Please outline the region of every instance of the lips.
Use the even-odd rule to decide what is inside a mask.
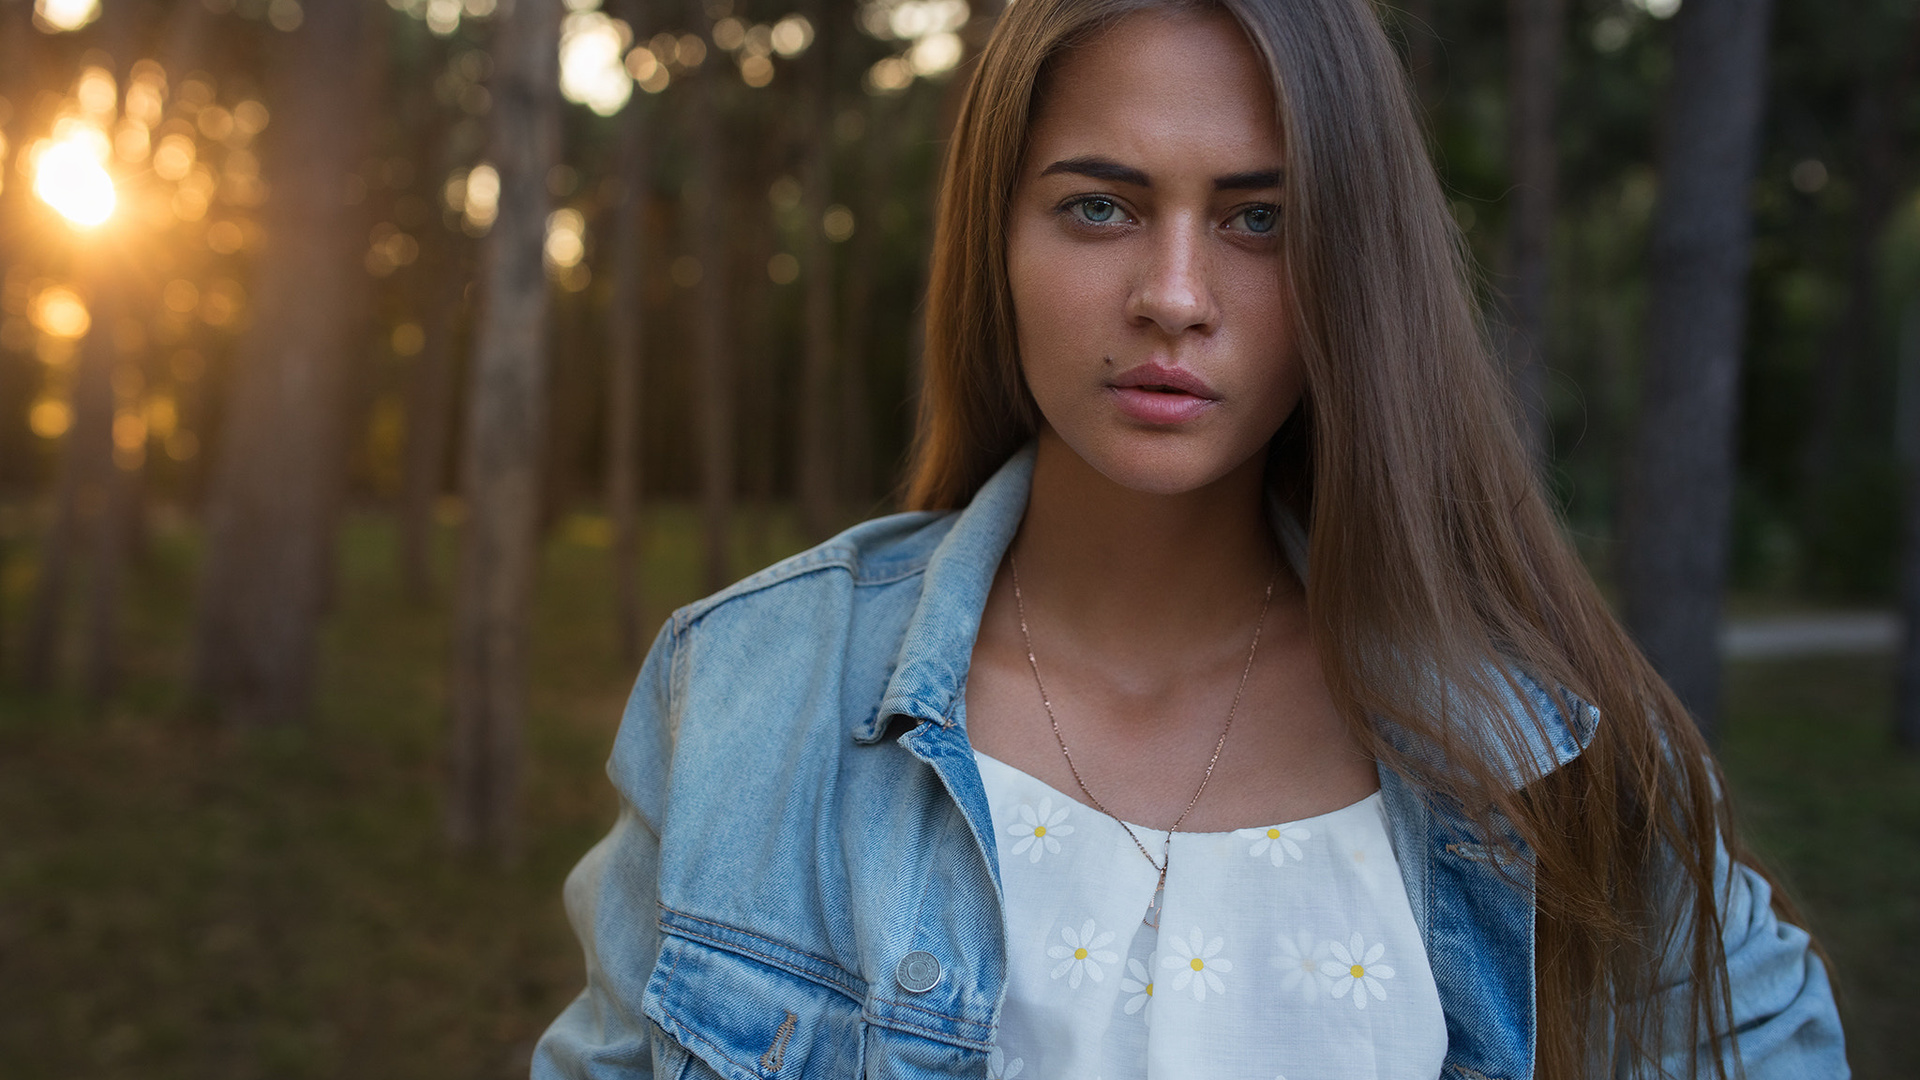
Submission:
[[[1218,399],[1218,394],[1206,383],[1193,373],[1182,369],[1149,362],[1128,369],[1108,384],[1116,389],[1138,389],[1152,392],[1189,395],[1211,401]]]
[[[1218,393],[1192,372],[1155,363],[1145,363],[1129,369],[1108,383],[1108,388],[1121,412],[1137,422],[1153,426],[1168,426],[1181,424],[1200,416],[1219,403]]]

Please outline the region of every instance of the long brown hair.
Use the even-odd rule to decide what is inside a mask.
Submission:
[[[1348,723],[1381,762],[1473,822],[1490,842],[1524,850],[1535,871],[1536,1075],[1570,1077],[1656,1062],[1662,1047],[1728,1037],[1728,985],[1714,886],[1716,836],[1744,859],[1716,793],[1717,768],[1685,710],[1616,621],[1563,537],[1525,456],[1468,287],[1468,261],[1430,160],[1400,64],[1368,0],[1021,0],[1011,5],[976,65],[949,148],[939,207],[927,313],[922,415],[906,502],[918,510],[959,507],[1037,429],[1039,414],[1019,372],[1006,254],[1006,224],[1034,106],[1054,58],[1139,10],[1225,10],[1236,19],[1271,73],[1285,150],[1284,254],[1308,391],[1270,448],[1269,480],[1309,526],[1308,604],[1323,674]],[[1528,748],[1563,718],[1506,708],[1523,677],[1576,694],[1602,717],[1585,752],[1546,776]],[[1664,955],[1686,959],[1692,998],[1672,1031],[1656,994]],[[1529,769],[1515,788],[1507,766]]]

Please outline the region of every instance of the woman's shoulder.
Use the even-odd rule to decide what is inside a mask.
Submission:
[[[837,709],[822,707],[838,698],[842,709],[878,702],[907,626],[920,602],[925,571],[954,521],[953,514],[916,512],[891,515],[862,522],[814,547],[776,563],[673,613],[642,670],[637,698],[650,707],[628,711],[626,728],[650,728],[663,719],[670,739],[682,741],[695,728],[723,740],[748,732],[766,733],[770,723],[805,729],[827,721]]]
[[[623,716],[609,768],[617,785],[651,822],[661,820],[669,771],[713,778],[780,773],[771,757],[830,757],[817,752],[839,743],[832,730],[864,718],[880,700],[907,623],[919,601],[921,576],[953,521],[951,514],[906,513],[871,519],[674,612],[649,651]]]
[[[758,615],[769,606],[786,607],[787,593],[821,585],[856,588],[893,585],[920,575],[953,523],[953,512],[903,512],[865,520],[810,548],[779,561],[674,612],[672,619],[675,631],[683,632],[716,620],[717,615]]]

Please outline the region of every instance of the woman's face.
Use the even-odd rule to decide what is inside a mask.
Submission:
[[[1057,60],[1034,118],[1009,223],[1008,262],[1022,371],[1047,424],[1089,465],[1123,487],[1162,495],[1193,490],[1219,479],[1260,451],[1298,403],[1304,382],[1294,355],[1280,242],[1282,150],[1273,96],[1261,63],[1236,23],[1227,14],[1141,13]]]

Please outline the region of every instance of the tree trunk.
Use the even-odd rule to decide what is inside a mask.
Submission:
[[[44,534],[23,646],[23,681],[30,690],[46,690],[57,678],[64,639],[73,554],[86,533],[99,533],[112,486],[112,429],[115,405],[112,378],[117,355],[112,340],[111,288],[103,286],[102,252],[90,251],[82,255],[86,275],[94,286],[86,297],[91,309],[91,328],[79,347],[71,401],[73,420],[62,441],[53,520]]]
[[[55,680],[63,640],[72,550],[89,552],[86,642],[83,691],[95,705],[109,692],[117,662],[115,633],[129,513],[130,481],[115,467],[113,433],[116,406],[113,378],[119,358],[115,340],[116,323],[127,315],[126,297],[133,281],[121,251],[103,235],[76,233],[70,236],[78,251],[73,265],[91,315],[91,329],[81,344],[72,401],[74,421],[62,448],[55,517],[44,539],[40,573],[32,603],[25,654],[27,685],[43,690]],[[139,10],[125,4],[109,8],[95,32],[123,85],[132,63]],[[29,75],[23,69],[9,75],[7,87],[24,110]],[[16,54],[27,42],[9,40],[5,51]]]
[[[496,19],[490,159],[500,174],[498,217],[483,245],[484,303],[477,329],[462,458],[466,513],[459,587],[455,598],[448,836],[459,849],[486,847],[510,859],[517,850],[518,784],[521,732],[526,703],[526,639],[537,556],[540,462],[547,394],[549,292],[542,258],[550,200],[545,179],[558,158],[559,108],[556,66],[561,9],[557,0],[519,0]]]
[[[644,363],[645,260],[651,253],[644,225],[651,187],[645,102],[631,101],[621,115],[617,170],[622,186],[612,229],[613,256],[606,329],[609,356],[606,463],[607,502],[612,534],[616,642],[621,658],[631,666],[640,660],[643,592],[640,579],[639,514],[638,501],[642,412],[640,396]]]
[[[1624,506],[1620,571],[1628,626],[1710,739],[1716,732],[1720,685],[1718,637],[1735,473],[1734,442],[1751,231],[1748,190],[1753,174],[1763,103],[1770,0],[1688,0],[1677,17],[1673,78],[1667,94],[1668,128],[1663,134],[1661,185],[1651,236],[1648,339],[1637,438]]]
[[[858,220],[865,223],[847,243],[845,290],[845,326],[841,341],[842,448],[843,470],[841,489],[846,496],[864,509],[874,491],[873,429],[868,364],[873,338],[872,316],[876,266],[882,255],[885,208],[890,194],[896,143],[898,98],[867,98],[857,201],[861,211]]]
[[[1902,115],[1920,65],[1920,34],[1915,34],[1891,74],[1870,68],[1859,73],[1855,91],[1853,145],[1857,151],[1856,199],[1848,239],[1847,300],[1840,320],[1827,335],[1817,359],[1808,434],[1801,462],[1801,504],[1816,566],[1826,559],[1847,557],[1833,545],[1834,496],[1849,462],[1846,434],[1859,416],[1860,370],[1873,353],[1880,283],[1880,247],[1899,192],[1903,132]]]
[[[400,567],[403,590],[411,603],[429,605],[435,595],[432,561],[436,529],[435,504],[443,488],[453,398],[456,343],[465,309],[465,291],[469,278],[465,239],[442,235],[436,240],[443,254],[432,264],[424,348],[411,369],[407,388],[403,492],[400,513]]]
[[[689,188],[697,193],[692,210],[693,249],[702,274],[696,288],[697,311],[693,314],[696,373],[695,387],[700,433],[704,586],[711,592],[730,583],[730,534],[735,485],[734,378],[729,322],[731,311],[726,283],[728,262],[722,215],[731,209],[722,197],[725,171],[715,96],[726,66],[723,58],[716,54],[688,79],[686,114],[694,150]],[[693,0],[687,9],[693,25],[710,41],[712,25],[700,0]]]
[[[800,97],[809,115],[803,127],[807,134],[802,184],[805,227],[802,270],[805,327],[804,354],[797,423],[798,491],[804,529],[810,540],[823,540],[830,532],[836,515],[832,435],[838,424],[831,398],[835,352],[833,251],[821,223],[832,200],[833,98],[830,82],[832,35],[820,34],[804,64],[804,81]],[[826,27],[824,0],[812,0],[806,13],[815,26]],[[857,224],[868,231],[876,228],[878,220],[868,219]]]
[[[541,495],[537,529],[543,538],[564,522],[579,500],[588,443],[593,433],[593,423],[605,406],[598,396],[603,382],[604,358],[588,346],[588,297],[583,293],[557,291],[550,298],[548,317],[547,413],[543,422],[544,450],[538,457],[543,470],[538,486]]]
[[[361,299],[357,220],[339,198],[362,150],[363,96],[357,78],[362,47],[361,4],[311,4],[299,30],[275,37],[274,124],[269,130],[272,195],[266,211],[270,251],[259,263],[252,327],[243,342],[207,506],[207,544],[197,612],[194,687],[229,721],[242,724],[279,723],[301,719],[310,710],[318,626],[329,594],[334,529],[345,462],[341,414],[361,321],[353,306]]]
[[[1554,127],[1560,60],[1565,34],[1566,0],[1508,0],[1509,30],[1509,158],[1513,190],[1506,240],[1505,302],[1507,318],[1505,351],[1511,387],[1522,413],[1522,432],[1536,469],[1545,469],[1549,455],[1546,340],[1557,173]]]
[[[118,685],[120,670],[119,631],[123,584],[133,544],[136,517],[144,470],[139,462],[122,462],[113,442],[110,419],[107,459],[100,476],[100,503],[92,525],[86,646],[82,678],[83,696],[96,707],[107,700]]]

